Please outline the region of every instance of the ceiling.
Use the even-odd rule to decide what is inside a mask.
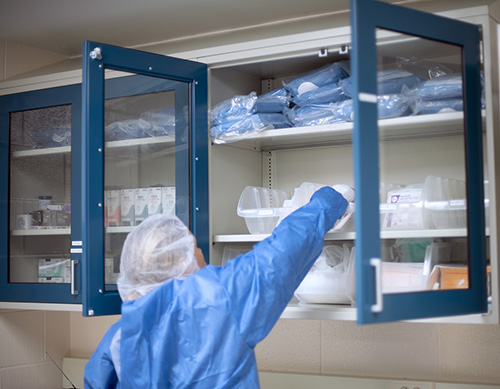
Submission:
[[[153,42],[158,42],[182,37],[199,35],[249,26],[264,24],[299,17],[340,12],[349,8],[349,0],[254,0],[248,1],[234,0],[0,0],[0,39],[8,40],[70,56],[80,55],[82,41],[89,40],[130,47]],[[403,3],[437,2],[450,0],[398,0]],[[484,3],[488,0],[467,0],[471,3]],[[384,0],[388,2],[396,2],[397,0]]]

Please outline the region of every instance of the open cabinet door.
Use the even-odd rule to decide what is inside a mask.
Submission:
[[[478,26],[376,1],[351,0],[353,98],[355,108],[353,140],[356,194],[356,296],[358,319],[360,324],[487,312],[487,289],[481,103],[480,34]],[[429,150],[424,150],[412,161],[427,173],[418,180],[421,185],[408,186],[409,182],[403,182],[403,187],[395,186],[412,172],[402,172],[398,158],[405,158],[404,145],[412,141],[417,149],[422,138],[446,140],[451,145],[461,145],[448,170],[433,163]],[[443,104],[447,112],[434,115],[453,115],[457,118],[454,127],[439,134],[418,128],[417,115],[400,121],[412,131],[403,135],[391,131],[383,122],[402,101],[416,114],[425,114],[427,109],[436,109],[437,104]],[[423,239],[432,242],[426,252],[424,263],[413,263],[414,257],[407,258],[407,263],[391,263],[386,252],[387,242],[403,238],[409,246]],[[444,273],[448,267],[463,270],[462,276],[452,286],[444,286]],[[400,190],[386,191],[389,185]],[[439,250],[448,250],[448,255],[441,255]],[[452,171],[454,176],[444,176]]]
[[[82,241],[83,261],[83,315],[88,316],[120,313],[121,301],[116,285],[119,274],[121,250],[127,234],[150,215],[158,213],[175,213],[193,232],[204,255],[208,260],[208,146],[207,123],[207,68],[204,64],[87,41],[83,48],[83,64],[82,209],[83,231]]]

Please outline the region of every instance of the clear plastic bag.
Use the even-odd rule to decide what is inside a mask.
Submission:
[[[402,94],[394,94],[390,95],[382,95],[377,97],[378,117],[380,119],[393,118],[408,115],[411,113],[409,109],[410,105],[408,97]],[[353,100],[351,99],[334,104],[333,109],[336,116],[339,120],[350,121],[354,121],[354,115]]]
[[[175,107],[170,107],[157,110],[147,111],[140,115],[139,119],[141,119],[148,123],[149,123],[149,127],[145,125],[142,129],[144,132],[153,137],[160,136],[175,136]]]
[[[262,95],[258,96],[255,102],[255,113],[282,113],[288,106],[290,99],[289,92],[285,88],[281,88]]]
[[[432,100],[425,100],[419,99],[412,105],[413,113],[421,115],[451,112],[463,111],[463,98],[448,98],[450,99]]]
[[[118,121],[105,126],[105,141],[111,141],[143,138],[150,136],[143,130],[150,127],[149,123],[142,119],[130,119],[128,120]]]
[[[212,127],[209,132],[210,137],[215,144],[219,144],[228,143],[240,140],[253,134],[264,130],[271,129],[286,128],[291,126],[289,120],[284,114],[278,113],[255,113],[257,114],[250,115],[241,120],[223,123]]]
[[[293,102],[297,105],[302,107],[312,105],[333,103],[344,100],[348,98],[338,83],[333,83],[320,87],[316,89],[302,94],[293,98]]]
[[[54,142],[55,146],[70,146],[71,144],[71,130],[69,129],[59,129],[55,130],[52,136],[52,141]]]
[[[323,125],[337,123],[345,121],[345,120],[338,118],[335,113],[333,104],[324,104],[320,105],[313,105],[302,107],[297,106],[285,112],[293,126],[297,127]]]
[[[377,94],[381,95],[400,94],[405,93],[411,89],[416,87],[420,84],[421,80],[419,77],[407,71],[399,69],[390,69],[386,70],[377,71]],[[347,78],[340,81],[339,83],[344,92],[348,97],[352,98],[353,94],[353,84],[351,78]]]
[[[418,76],[423,80],[427,80],[453,73],[453,70],[443,64],[413,57],[409,58],[399,57],[396,59],[397,67],[410,72]]]
[[[434,78],[426,81],[420,84],[419,87],[414,90],[415,95],[420,98],[427,100],[432,100],[462,97],[462,73],[455,73]]]
[[[341,79],[348,77],[347,68],[348,70],[348,65],[344,62],[338,62],[329,64],[322,67],[306,73],[288,82],[283,83],[284,87],[289,91],[293,97],[298,97],[305,93],[316,89],[322,86],[338,82]]]
[[[211,119],[211,126],[216,126],[220,124],[240,120],[254,113],[255,113],[255,105],[257,98],[256,92],[252,92],[247,95],[237,95],[212,107],[210,115]]]

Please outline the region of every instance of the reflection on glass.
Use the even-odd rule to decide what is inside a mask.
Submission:
[[[379,126],[380,216],[382,238],[391,237],[382,241],[382,289],[384,293],[396,293],[426,290],[468,288],[468,253],[466,201],[465,126],[463,118],[462,69],[462,47],[395,33],[379,29],[377,33],[377,81]],[[428,118],[432,121],[438,115],[447,115],[453,122],[453,128],[443,129],[436,126],[423,137],[415,136],[414,132],[423,130],[413,127],[395,136],[390,134],[383,119],[413,116],[416,121],[422,115],[435,115]],[[423,121],[422,127],[429,126]]]
[[[52,107],[13,112],[9,116],[10,148],[9,223],[10,227],[9,252],[9,283],[70,283],[70,255],[71,192],[70,188],[71,170],[70,146],[71,142],[71,104]]]
[[[115,290],[119,274],[121,250],[127,234],[148,217],[155,214],[175,214],[179,204],[176,204],[176,155],[182,139],[185,143],[188,131],[187,110],[187,88],[185,84],[144,76],[135,76],[120,79],[120,90],[109,96],[117,88],[111,83],[118,80],[107,80],[108,93],[105,102],[104,128],[105,144],[105,173],[104,177],[105,197],[104,219],[105,225],[105,282],[107,290]]]

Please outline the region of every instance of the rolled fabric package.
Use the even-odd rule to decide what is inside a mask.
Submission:
[[[211,125],[215,126],[223,123],[240,120],[254,113],[255,113],[255,105],[257,98],[256,92],[252,92],[247,95],[237,95],[218,104],[212,107],[210,115],[211,119]]]
[[[298,97],[305,93],[316,89],[322,86],[334,83],[346,77],[349,75],[347,71],[349,65],[345,62],[335,62],[337,63],[332,63],[304,74],[288,82],[284,82],[284,87],[290,92],[293,97]]]
[[[293,101],[296,105],[304,107],[310,105],[334,103],[340,101],[344,100],[348,98],[345,94],[343,90],[338,83],[332,83],[304,93],[299,96],[294,96]]]
[[[407,97],[401,94],[393,94],[391,95],[383,95],[377,97],[378,118],[381,119],[398,117],[410,114],[409,109],[410,105]],[[354,120],[353,100],[351,99],[334,104],[333,110],[336,116],[339,120],[350,121]]]
[[[219,144],[228,143],[240,140],[248,136],[261,131],[269,129],[287,128],[291,126],[288,118],[283,113],[255,113],[257,114],[250,115],[241,120],[223,123],[219,125],[212,127],[209,132],[210,137],[215,144]]]
[[[281,88],[262,95],[258,96],[255,102],[255,113],[282,113],[284,109],[288,107],[290,99],[289,93],[286,88]]]
[[[419,97],[426,100],[431,100],[462,97],[462,77],[461,73],[455,73],[453,74],[445,75],[428,80],[422,83],[419,87],[414,90],[414,93]]]
[[[337,123],[346,121],[338,118],[334,110],[334,106],[331,102],[330,104],[325,104],[311,105],[303,107],[295,107],[285,112],[293,125],[293,126],[298,127],[322,125]]]
[[[398,69],[381,70],[377,72],[377,94],[381,95],[400,94],[409,92],[413,88],[417,87],[421,81],[419,77],[407,71]],[[340,81],[339,83],[343,91],[348,97],[352,98],[353,94],[353,86],[351,78],[347,78]]]

